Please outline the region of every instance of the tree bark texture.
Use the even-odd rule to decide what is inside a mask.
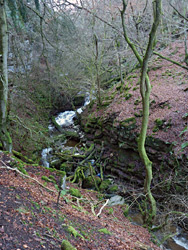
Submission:
[[[8,44],[8,37],[7,26],[5,8],[5,2],[4,0],[0,0],[0,140],[2,144],[4,150],[11,152],[12,150],[12,141],[10,136],[7,130],[7,109],[8,89],[8,79],[7,64]]]

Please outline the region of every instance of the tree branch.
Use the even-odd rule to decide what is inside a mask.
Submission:
[[[41,183],[37,180],[25,174],[24,174],[21,172],[16,168],[12,168],[6,165],[6,163],[1,160],[0,161],[4,166],[1,166],[0,169],[6,169],[17,172],[19,174],[24,177],[28,178],[35,182],[41,186],[45,189],[50,192],[56,193],[57,192],[53,190],[46,187]]]

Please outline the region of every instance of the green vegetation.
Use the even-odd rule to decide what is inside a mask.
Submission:
[[[55,184],[56,184],[56,182],[54,178],[50,178],[46,176],[43,176],[40,178],[46,182],[51,182]]]
[[[105,228],[101,228],[103,229],[99,229],[98,231],[105,234],[109,235],[113,234]]]
[[[75,228],[71,226],[68,226],[67,230],[68,232],[69,233],[75,237],[76,238],[77,237],[79,237],[83,239],[85,238],[79,233],[78,233],[77,229],[76,231]]]
[[[63,240],[61,246],[61,250],[75,250],[77,249],[73,247],[69,241],[65,240]]]
[[[71,187],[69,190],[69,193],[73,196],[78,198],[82,198],[80,197],[82,196],[79,190]]]

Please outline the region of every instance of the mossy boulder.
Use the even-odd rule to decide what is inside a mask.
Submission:
[[[99,186],[101,182],[101,181],[100,177],[96,176],[92,177],[93,176],[88,176],[88,177],[84,179],[82,184],[82,188],[94,189],[96,188],[95,183],[96,181],[97,186]]]
[[[73,196],[79,198],[81,198],[81,194],[79,190],[71,187],[69,190],[69,193]]]
[[[83,106],[85,101],[85,94],[80,94],[76,96],[75,95],[73,102],[74,106]]]
[[[112,194],[117,192],[118,190],[118,186],[117,185],[113,185],[109,187],[107,191],[108,193]]]
[[[65,162],[61,164],[60,169],[66,172],[67,173],[72,172],[73,166],[73,164],[66,162]]]
[[[106,180],[102,181],[99,187],[99,189],[102,193],[103,192],[108,189],[111,183],[111,181],[109,180]]]
[[[61,250],[76,250],[78,249],[74,248],[70,242],[66,240],[63,240],[61,246]]]

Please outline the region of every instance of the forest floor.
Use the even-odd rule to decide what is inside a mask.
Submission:
[[[56,171],[53,172],[43,167],[26,165],[24,167],[30,178],[25,177],[13,170],[12,166],[20,163],[11,158],[11,156],[1,152],[0,155],[0,250],[46,249],[51,250],[61,249],[61,244],[62,240],[69,240],[74,247],[78,250],[93,249],[91,250],[134,249],[153,249],[157,250],[160,249],[151,242],[151,236],[145,228],[135,225],[127,218],[123,214],[123,207],[119,205],[111,207],[105,206],[101,213],[98,217],[92,213],[91,209],[92,205],[96,214],[100,211],[101,207],[105,204],[105,200],[100,200],[101,194],[94,191],[79,188],[74,184],[67,184],[67,191],[71,187],[78,188],[82,194],[81,198],[76,198],[67,193],[60,199],[59,206],[57,206],[57,197],[58,193],[53,183],[46,182],[40,178],[43,176],[54,176],[54,180],[58,181],[59,176]],[[104,233],[98,230],[105,229]],[[12,168],[8,169],[9,165]]]
[[[154,55],[149,65],[149,76],[152,88],[150,98],[150,113],[147,134],[166,142],[174,145],[173,150],[176,155],[188,154],[188,129],[187,125],[188,119],[188,108],[187,104],[188,96],[188,71],[185,69],[159,57]],[[99,117],[106,119],[115,115],[114,126],[121,126],[121,123],[128,119],[132,118],[136,119],[136,128],[135,132],[139,134],[142,120],[142,104],[139,86],[140,70],[136,69],[125,77],[125,82],[123,86],[119,83],[115,85],[106,93],[102,104],[103,108],[98,108],[96,104],[93,106],[92,110],[88,110],[89,114],[94,113],[95,117]],[[159,52],[164,56],[167,57],[177,62],[186,67],[184,60],[184,43],[176,41],[169,46]]]

